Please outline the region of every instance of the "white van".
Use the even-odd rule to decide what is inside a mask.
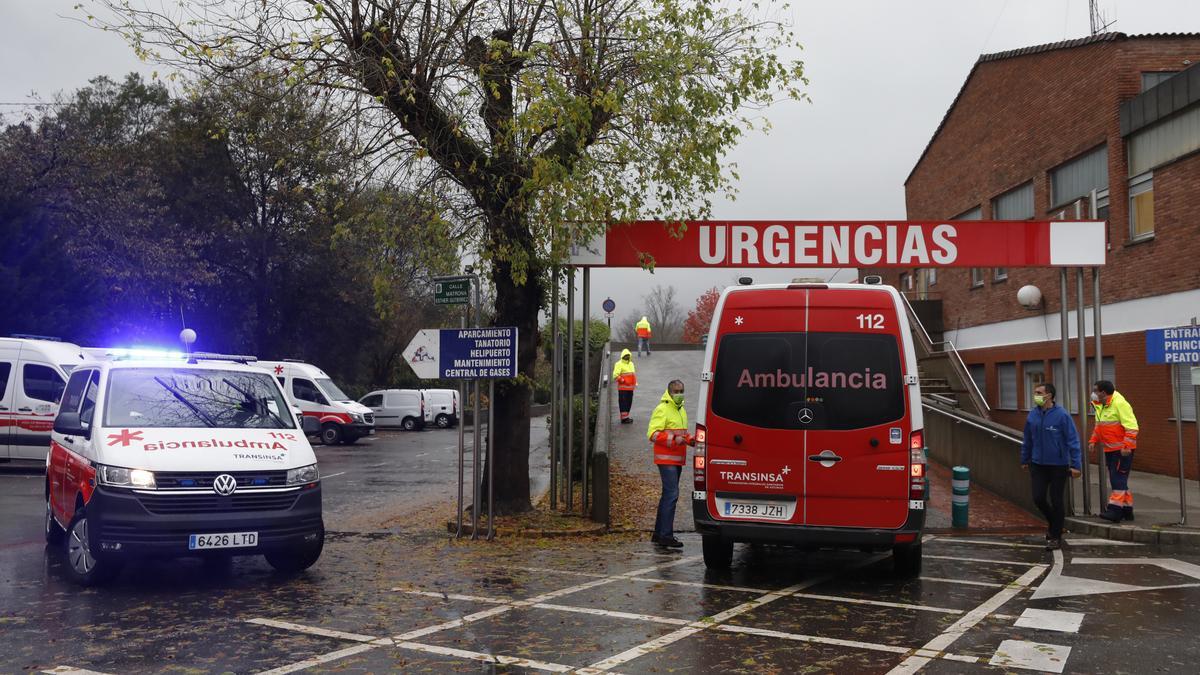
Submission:
[[[425,414],[425,422],[443,429],[455,426],[459,423],[460,417],[459,412],[460,408],[459,393],[458,389],[422,389],[426,402]]]
[[[410,431],[425,428],[427,409],[425,397],[422,390],[410,389],[389,389],[370,392],[361,399],[360,403],[372,411],[377,425],[381,427],[401,428]]]
[[[267,370],[276,377],[292,404],[300,408],[304,415],[317,419],[320,424],[320,439],[325,445],[348,444],[375,433],[374,412],[354,401],[339,388],[326,373],[313,365],[297,361],[286,360],[277,362],[259,361],[256,365]]]
[[[702,536],[704,559],[708,568],[729,568],[734,542],[789,544],[806,548],[827,547],[893,551],[896,571],[912,576],[920,572],[926,499],[926,463],[918,369],[912,336],[902,300],[894,287],[880,285],[797,283],[730,287],[722,293],[712,319],[701,378],[694,464],[693,512],[696,529]]]
[[[120,359],[87,361],[77,366],[69,378],[53,428],[45,481],[47,543],[64,545],[69,577],[85,586],[109,581],[129,558],[145,555],[166,556],[195,555],[217,560],[233,555],[264,554],[271,565],[288,573],[308,568],[321,556],[324,534],[319,476],[314,453],[304,433],[317,431],[317,420],[294,415],[275,378],[246,362],[206,354],[188,358],[145,360]]]
[[[37,338],[30,335],[10,338],[0,338],[0,462],[20,461],[41,463],[45,461],[50,445],[50,432],[69,373],[86,359],[79,346],[49,338]]]

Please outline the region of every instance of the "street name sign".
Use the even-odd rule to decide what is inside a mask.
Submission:
[[[1147,360],[1147,364],[1200,364],[1200,326],[1193,325],[1170,328],[1146,330],[1145,336]]]
[[[452,277],[448,278],[435,279],[435,305],[446,305],[469,304],[471,281],[470,277]]]
[[[482,328],[448,329],[424,329],[419,331],[405,349],[403,354],[405,359],[417,376],[423,379],[490,379],[511,378],[517,376],[517,352],[518,336],[516,327],[486,327]]]

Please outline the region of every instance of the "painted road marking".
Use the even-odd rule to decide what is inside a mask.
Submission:
[[[642,621],[679,626],[685,626],[693,623],[687,620],[643,614],[632,613],[594,608],[544,603],[540,603],[533,606],[535,608],[616,618]]]
[[[962,617],[943,632],[925,645],[924,649],[939,652],[946,650],[950,645],[985,618],[1035,582],[1047,569],[1047,565],[1039,565],[1029,570],[1014,582],[1001,590],[973,610]],[[899,675],[917,672],[931,661],[929,657],[913,655],[890,671],[888,675]]]
[[[1083,613],[1027,608],[1016,621],[1014,625],[1018,627],[1073,633],[1077,633],[1080,629],[1084,617]]]
[[[996,588],[1003,588],[1005,584],[990,582],[986,582],[970,580],[965,580],[937,577],[920,576],[918,580],[942,583],[946,583],[966,585]]]
[[[445,600],[456,600],[478,602],[486,604],[507,604],[513,601],[510,599],[498,599],[479,596],[448,593],[433,591],[428,591],[414,590],[398,587],[390,589],[395,592],[401,592],[407,594],[440,599]]]
[[[1070,563],[1075,564],[1106,565],[1154,565],[1166,570],[1200,580],[1200,566],[1173,558],[1073,558]]]
[[[992,666],[1027,669],[1047,672],[1062,673],[1072,647],[1016,640],[1004,640],[989,662]]]
[[[1142,543],[1110,540],[1097,538],[1067,538],[1066,542],[1074,546],[1145,546]]]
[[[313,635],[342,639],[357,642],[368,643],[375,642],[378,638],[374,637],[328,629],[263,618],[257,618],[246,621],[249,623],[306,633]]]
[[[1054,564],[1046,578],[1035,591],[1032,598],[1039,599],[1129,592],[1163,590],[1200,587],[1200,584],[1190,583],[1159,586],[1140,586],[1071,576],[1063,574],[1064,558],[1062,551],[1055,550],[1054,555]],[[1150,565],[1195,578],[1200,578],[1200,566],[1170,558],[1073,558],[1071,564],[1098,565]]]
[[[58,666],[52,669],[40,671],[42,673],[51,673],[61,675],[109,675],[98,671],[95,671],[67,666]]]
[[[927,559],[947,560],[956,561],[1006,565],[1040,566],[1045,567],[1044,563],[1007,560],[1002,560],[968,557],[940,555],[926,555],[922,556]]]
[[[492,664],[513,666],[536,669],[551,672],[569,672],[575,669],[573,666],[500,655],[495,655],[447,647],[410,642],[403,642],[396,645],[400,648],[446,656],[453,656]]]
[[[326,475],[321,475],[320,478],[323,479],[327,479],[343,475],[349,472],[347,471],[343,471],[337,473]]]
[[[795,641],[826,644],[865,650],[886,652],[897,654],[907,654],[915,650],[905,647],[879,644],[799,634],[795,634],[772,630],[735,625],[721,624],[715,629],[726,632],[753,635]]]
[[[1040,545],[1012,542],[1004,540],[989,540],[949,537],[942,537],[940,541],[944,543],[956,543],[1013,548],[1022,548],[1044,550],[1044,545]]]
[[[326,654],[316,656],[297,663],[261,672],[259,675],[282,675],[303,670],[336,660],[368,651],[377,647],[370,644],[360,644]]]

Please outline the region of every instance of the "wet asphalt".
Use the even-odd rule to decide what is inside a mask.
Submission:
[[[320,449],[329,534],[322,560],[296,577],[277,574],[259,558],[238,559],[230,570],[209,570],[191,559],[134,563],[109,587],[82,590],[64,580],[61,552],[45,548],[41,534],[41,475],[0,470],[0,672],[87,671],[102,673],[181,672],[537,672],[710,673],[1063,672],[1096,673],[1194,672],[1200,660],[1200,556],[1075,537],[1060,554],[1044,551],[1034,537],[935,537],[926,541],[924,566],[919,579],[896,578],[887,555],[849,552],[798,553],[787,549],[739,547],[731,571],[706,572],[695,535],[685,533],[682,553],[660,554],[635,535],[559,540],[452,541],[419,517],[441,509],[452,483],[454,432],[385,435],[360,447]]]

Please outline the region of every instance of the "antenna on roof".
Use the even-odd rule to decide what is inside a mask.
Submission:
[[[1108,20],[1098,6],[1098,0],[1089,0],[1089,15],[1091,36],[1095,36],[1102,33],[1106,33],[1108,28],[1115,23],[1115,19],[1111,21]]]

